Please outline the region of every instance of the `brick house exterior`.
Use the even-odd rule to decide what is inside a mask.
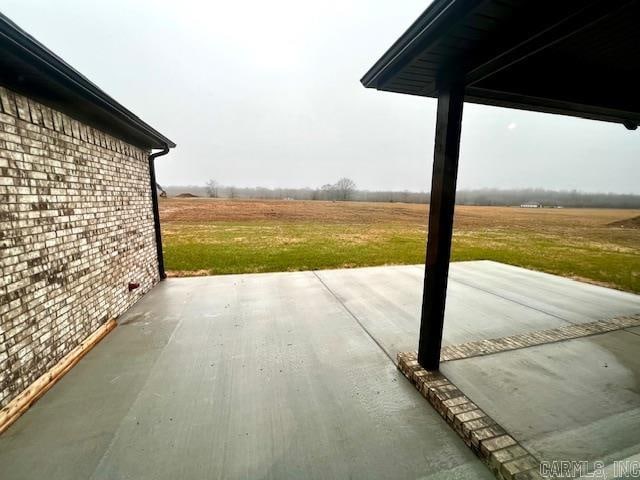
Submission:
[[[0,125],[0,409],[8,403],[105,322],[118,317],[158,282],[163,274],[159,241],[155,185],[155,176],[149,155],[152,148],[175,146],[102,92],[97,91],[112,104],[100,102],[80,88],[98,89],[3,16],[0,23],[30,50],[37,50],[37,57],[11,50],[12,45],[0,44],[0,53],[6,61],[0,82]],[[49,71],[46,62],[55,62],[56,73],[62,66],[75,76],[66,89],[58,86],[62,82]],[[23,70],[34,77],[6,74],[8,69]],[[130,292],[129,283],[140,284]]]

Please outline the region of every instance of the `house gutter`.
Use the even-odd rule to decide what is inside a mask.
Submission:
[[[162,243],[160,222],[157,189],[156,184],[155,165],[154,160],[158,157],[166,155],[170,149],[169,145],[165,144],[163,150],[149,155],[149,167],[150,183],[152,199],[152,205],[154,221],[155,237],[157,251],[158,267],[160,280],[166,279],[166,275],[164,267],[164,263]]]

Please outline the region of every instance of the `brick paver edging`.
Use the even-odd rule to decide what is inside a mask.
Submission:
[[[578,324],[574,324],[556,328],[497,338],[469,342],[457,345],[443,346],[441,352],[441,361],[450,361],[514,350],[584,337],[632,327],[640,326],[640,314],[621,316],[609,319]]]
[[[521,480],[542,479],[540,472],[540,462],[528,452],[496,422],[480,409],[441,373],[427,371],[418,364],[416,353],[397,353],[398,369],[415,385],[418,390],[459,435],[464,441],[488,466],[499,480]]]

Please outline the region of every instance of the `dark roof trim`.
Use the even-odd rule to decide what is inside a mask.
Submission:
[[[449,83],[463,84],[465,88],[465,101],[490,105],[574,116],[623,124],[628,128],[640,127],[640,106],[632,79],[637,77],[638,32],[632,21],[640,15],[640,0],[568,0],[561,2],[530,0],[435,0],[364,75],[360,81],[367,88],[428,97],[437,97],[440,88]]]
[[[434,39],[441,28],[447,25],[449,20],[458,13],[457,11],[463,2],[465,11],[480,3],[480,0],[469,0],[462,2],[455,0],[435,0],[407,30],[368,71],[361,79],[361,83],[368,88],[377,88],[380,83],[380,79],[385,77],[394,70],[398,63],[406,61],[407,56],[412,56],[413,52],[418,53],[425,48],[428,43]]]
[[[73,116],[74,108],[95,121],[87,120],[89,124],[93,124],[120,138],[142,147],[152,148],[175,147],[175,143],[157,131],[120,104],[72,67],[5,16],[0,13],[0,55],[10,51],[13,56],[12,67],[17,70],[23,66],[31,68],[36,73],[30,82],[11,81],[12,77],[3,75],[2,84],[23,94],[37,93],[37,100],[47,103],[46,89],[52,90],[51,96],[58,99],[53,106]],[[70,98],[68,109],[65,101]],[[68,97],[74,95],[81,98]],[[15,78],[21,79],[21,74]],[[61,91],[54,91],[59,87]],[[87,111],[88,107],[94,110]]]
[[[472,103],[545,113],[565,115],[569,115],[586,119],[626,124],[625,118],[633,119],[638,115],[631,111],[626,111],[568,101],[549,99],[485,89],[471,86],[465,89],[465,101]],[[636,125],[632,119],[630,125]],[[628,128],[634,130],[636,128]]]

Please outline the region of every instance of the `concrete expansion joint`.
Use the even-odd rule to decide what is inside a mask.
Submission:
[[[351,316],[362,330],[391,361],[394,362],[394,358],[384,347],[372,333],[368,330],[364,324],[358,317],[345,303],[336,292],[329,287],[329,286],[316,271],[312,271],[313,274],[322,285],[341,306],[349,316]]]
[[[499,480],[523,480],[542,479],[539,460],[526,450],[502,427],[467,397],[439,371],[427,371],[419,365],[415,351],[397,354],[397,367],[412,383],[462,439],[469,448],[483,461]]]
[[[640,313],[621,316],[608,319],[579,324],[575,324],[549,329],[497,338],[474,341],[456,345],[443,346],[441,350],[441,361],[444,362],[494,354],[553,343],[571,340],[610,332],[640,326]]]

